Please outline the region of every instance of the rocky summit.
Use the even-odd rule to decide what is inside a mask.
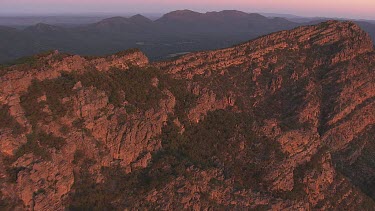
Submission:
[[[0,77],[0,210],[121,210],[132,209],[183,210],[375,210],[375,204],[375,100],[375,51],[369,35],[353,22],[328,21],[318,25],[301,27],[288,31],[278,32],[226,49],[188,54],[169,61],[150,63],[145,55],[137,50],[129,50],[106,57],[87,57],[51,52],[20,60],[18,64],[1,67]]]

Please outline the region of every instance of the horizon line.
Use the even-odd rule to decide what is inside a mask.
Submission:
[[[268,17],[274,17],[289,18],[287,16],[295,16],[290,18],[309,18],[314,19],[312,18],[323,19],[333,19],[356,20],[360,20],[375,21],[375,19],[369,18],[342,17],[333,16],[329,16],[309,15],[303,16],[293,13],[263,12],[259,11],[255,12],[250,12],[241,10],[231,9],[217,10],[213,10],[199,11],[191,9],[178,9],[176,10],[172,10],[168,12],[107,12],[103,11],[87,12],[37,12],[16,12],[4,13],[0,14],[0,18],[5,18],[28,17],[62,17],[66,16],[75,17],[95,17],[117,15],[122,15],[131,16],[139,14],[144,16],[149,15],[159,15],[160,17],[171,12],[178,11],[187,10],[203,14],[211,12],[233,11],[237,11],[246,13],[251,14],[259,14]],[[282,16],[276,16],[280,14]]]

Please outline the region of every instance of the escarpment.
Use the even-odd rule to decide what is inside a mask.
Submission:
[[[102,58],[91,58],[54,52],[26,59],[23,63],[4,68],[0,73],[0,182],[0,207],[6,209],[33,210],[73,210],[90,209],[94,210],[131,209],[255,209],[276,210],[317,209],[374,210],[375,165],[373,161],[375,108],[375,54],[370,37],[352,22],[329,21],[315,26],[300,27],[293,30],[274,33],[227,49],[192,53],[170,61],[151,63],[140,51],[131,50]]]

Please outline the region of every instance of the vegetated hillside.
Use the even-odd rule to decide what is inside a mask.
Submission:
[[[353,21],[358,25],[365,31],[369,34],[373,41],[375,41],[375,26],[374,22],[368,20],[364,21],[360,20]],[[315,18],[308,21],[303,24],[313,25],[328,21],[330,19],[326,18]],[[291,21],[293,20],[289,19],[287,19]],[[308,18],[307,20],[309,20]],[[343,21],[342,19],[341,21]]]
[[[232,209],[289,210],[304,209],[371,210],[375,209],[374,194],[374,134],[375,54],[370,37],[356,25],[350,22],[329,21],[315,26],[301,27],[268,35],[227,49],[194,53],[167,62],[151,63],[139,50],[131,50],[106,57],[87,57],[68,55],[55,52],[26,59],[14,66],[3,68],[0,74],[0,138],[1,142],[0,177],[1,209],[58,210],[169,209]]]

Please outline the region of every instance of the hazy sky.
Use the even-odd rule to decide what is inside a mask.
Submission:
[[[14,13],[35,14],[72,13],[95,13],[99,12],[110,13],[163,13],[178,9],[190,9],[202,12],[227,9],[235,9],[250,12],[285,13],[306,16],[315,16],[338,17],[375,19],[375,0],[0,0],[0,16]]]

